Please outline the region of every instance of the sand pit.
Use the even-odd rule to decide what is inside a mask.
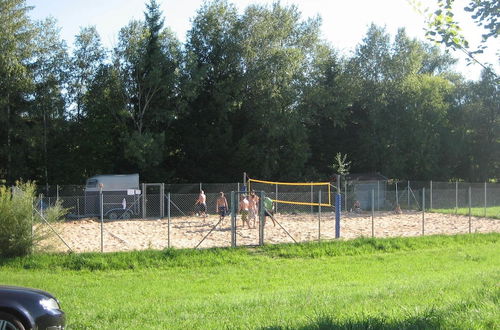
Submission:
[[[218,216],[211,215],[204,219],[200,217],[173,217],[170,222],[170,233],[167,219],[149,220],[134,220],[105,222],[103,228],[103,251],[108,252],[167,248],[170,241],[170,247],[181,248],[195,248],[209,232],[213,230],[200,245],[199,248],[231,246],[230,218],[226,217],[223,223],[213,229],[219,220]],[[391,212],[376,212],[373,221],[373,233],[375,237],[420,236],[422,232],[426,235],[445,234],[463,234],[469,232],[469,217],[457,215],[426,213],[422,222],[422,212],[406,212],[402,214],[395,214]],[[276,218],[281,226],[274,226],[270,220],[266,223],[264,234],[264,242],[270,244],[312,241],[320,239],[333,239],[335,235],[334,215],[330,212],[322,214],[320,222],[317,214],[277,214]],[[95,219],[83,219],[54,224],[54,229],[74,252],[95,252],[101,250],[101,223]],[[341,239],[347,239],[372,236],[372,218],[370,213],[364,214],[343,214],[341,224]],[[236,245],[255,245],[259,243],[258,229],[241,228],[241,217],[237,217]],[[500,220],[471,217],[471,233],[500,232]],[[50,239],[43,241],[40,250],[66,252],[69,248],[53,234]]]

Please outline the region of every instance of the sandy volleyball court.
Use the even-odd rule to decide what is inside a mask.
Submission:
[[[194,248],[206,237],[198,247],[202,248],[215,247],[226,247],[231,245],[230,217],[213,229],[219,220],[218,216],[210,215],[205,219],[198,217],[177,217],[170,220],[170,236],[168,219],[148,220],[134,220],[105,222],[103,228],[103,252],[125,251],[149,249],[163,249],[169,246],[177,248]],[[396,214],[389,212],[377,212],[372,222],[371,214],[343,214],[341,224],[341,239],[351,239],[363,236],[372,237],[372,228],[375,237],[420,236],[423,230],[425,235],[446,234],[463,234],[469,232],[469,216],[427,213],[422,221],[422,212],[406,212],[402,214]],[[322,213],[320,222],[318,215],[304,214],[278,214],[276,218],[281,226],[273,226],[270,220],[265,225],[264,242],[270,244],[310,241],[321,239],[331,239],[335,237],[334,215],[330,213]],[[60,236],[74,252],[101,251],[101,223],[95,219],[83,219],[54,224],[54,228]],[[500,232],[500,220],[472,217],[470,224],[472,233]],[[236,237],[237,245],[257,245],[259,241],[258,229],[243,228],[238,215]],[[42,242],[41,249],[51,251],[68,251],[66,245],[53,234],[51,238]]]

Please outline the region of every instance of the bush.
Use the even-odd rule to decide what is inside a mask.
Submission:
[[[5,257],[22,256],[30,254],[34,249],[35,245],[47,235],[47,230],[33,230],[34,226],[43,222],[42,217],[33,208],[35,197],[36,184],[29,182],[25,183],[17,182],[13,190],[4,186],[0,186],[0,256]],[[44,210],[44,217],[47,221],[52,222],[57,220],[63,215],[64,211],[59,204]]]

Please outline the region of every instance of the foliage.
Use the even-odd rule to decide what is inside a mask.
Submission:
[[[18,182],[15,187],[10,188],[5,186],[0,186],[0,257],[24,256],[32,253],[37,243],[46,237],[47,231],[43,230],[43,227],[39,227],[39,230],[34,230],[33,226],[42,222],[42,217],[39,213],[35,214],[34,207],[35,184],[31,183],[22,183]],[[59,204],[55,206],[44,209],[44,220],[52,222],[58,219],[64,211]]]
[[[427,26],[426,31],[426,35],[428,39],[438,43],[442,43],[447,47],[464,51],[468,56],[468,60],[477,62],[487,71],[496,76],[497,84],[499,78],[490,67],[478,61],[475,57],[476,54],[483,53],[486,48],[485,42],[490,38],[497,38],[500,31],[500,22],[498,21],[500,10],[500,4],[494,0],[470,0],[469,4],[463,10],[470,13],[471,18],[477,25],[485,30],[481,37],[481,44],[474,50],[470,50],[469,41],[464,37],[460,25],[462,24],[455,19],[456,8],[455,4],[455,0],[437,0],[436,7],[426,20]],[[416,1],[409,1],[420,10],[419,5]]]
[[[347,160],[347,154],[343,155],[343,157],[341,153],[337,153],[331,166],[334,171],[339,174],[343,176],[349,174],[349,171],[351,162]]]
[[[393,37],[382,28],[372,24],[353,55],[344,56],[320,38],[321,17],[303,18],[297,7],[280,4],[247,6],[241,13],[229,1],[217,0],[205,2],[196,13],[184,45],[175,37],[164,18],[158,0],[147,1],[143,20],[132,20],[120,30],[114,50],[103,48],[95,27],[84,27],[76,37],[74,48],[70,54],[54,20],[32,21],[28,15],[30,9],[23,0],[0,0],[0,17],[5,27],[0,32],[0,178],[10,185],[20,178],[32,179],[45,184],[81,184],[89,176],[105,173],[140,173],[142,182],[235,181],[244,171],[256,177],[278,180],[323,180],[331,175],[332,154],[350,155],[351,172],[379,172],[389,177],[442,180],[456,178],[471,181],[499,178],[499,158],[498,83],[496,77],[486,71],[478,82],[467,82],[452,70],[453,58],[436,47],[408,37],[403,28]],[[474,13],[484,18],[477,6]]]

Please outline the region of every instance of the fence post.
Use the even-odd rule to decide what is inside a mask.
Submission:
[[[338,193],[336,193],[335,196],[335,238],[340,238],[340,230],[341,212],[340,208],[341,202],[341,195]]]
[[[377,180],[377,211],[380,211],[380,189],[379,180]]]
[[[167,235],[167,247],[170,248],[171,246],[171,194],[169,191],[167,197],[168,197],[167,212]]]
[[[100,203],[100,214],[101,226],[100,230],[101,240],[101,254],[103,251],[103,233],[104,227],[103,229],[104,224],[103,213],[103,193],[102,188],[103,188],[102,184],[103,183],[99,184],[99,193],[100,199],[99,197]]]
[[[276,183],[275,188],[275,197],[277,201],[278,199],[278,186]],[[277,215],[278,211],[278,204],[280,203],[275,203],[275,212]]]
[[[259,220],[259,245],[262,246],[264,245],[264,233],[265,235],[264,229],[265,221],[264,202],[263,204],[264,198],[264,193],[263,191],[260,195],[258,208],[259,212],[258,216]]]
[[[487,215],[487,184],[485,181],[484,186],[484,217],[488,216]]]
[[[344,197],[345,201],[344,202],[344,210],[346,213],[348,209],[347,194],[347,186],[348,182],[346,178],[344,181],[344,191],[345,189]]]
[[[34,227],[33,229],[34,223],[34,215],[36,211],[37,206],[35,197],[33,197],[31,198],[32,204],[31,202],[32,207],[31,214],[31,239],[32,243],[34,239]],[[34,246],[34,244],[32,244],[31,248],[31,252],[33,252]]]
[[[408,180],[407,183],[407,206],[409,210],[410,208],[410,180]]]
[[[44,205],[43,198],[43,194],[39,194],[40,211],[40,213],[43,217],[44,211]],[[11,191],[14,192],[14,190]]]
[[[321,240],[321,190],[319,190],[318,195],[319,200],[318,215],[318,242],[322,241]]]
[[[422,236],[426,235],[425,234],[425,186],[422,190]]]
[[[469,212],[469,235],[471,232],[471,187],[469,186],[468,196]]]
[[[146,217],[146,197],[147,199],[146,190],[146,186],[143,182],[142,187],[142,218],[145,219]]]
[[[456,181],[455,184],[455,198],[456,196],[455,200],[456,204],[455,202],[455,214],[459,213],[458,212],[458,181]]]
[[[372,219],[371,223],[372,239],[374,236],[374,191],[372,188],[372,195],[371,193],[372,201]]]
[[[164,199],[165,201],[164,190],[164,183],[161,183],[160,190],[161,188],[160,195],[160,218],[163,219],[165,215],[165,211],[164,206],[165,208]]]
[[[399,201],[398,190],[398,184],[397,180],[395,185],[396,197],[396,205],[399,205]]]
[[[234,191],[231,191],[231,197],[230,195],[231,205],[231,245],[232,247],[236,247],[236,212],[235,195]],[[265,195],[263,195],[264,199]]]
[[[315,213],[314,212],[312,203],[313,204],[314,203],[314,199],[313,192],[314,194],[313,186],[311,183],[311,214]]]
[[[433,207],[433,183],[431,179],[430,184],[430,205],[429,207],[432,211]]]
[[[59,200],[59,185],[56,185],[56,204]]]

